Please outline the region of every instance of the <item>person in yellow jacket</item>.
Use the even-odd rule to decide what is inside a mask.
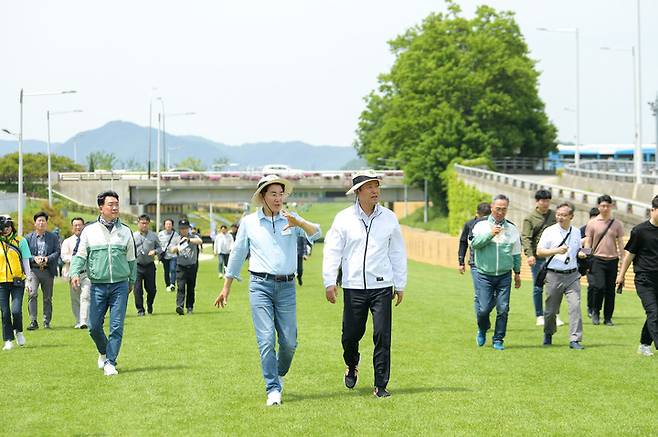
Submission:
[[[13,340],[16,339],[17,345],[25,346],[25,338],[23,334],[22,311],[22,304],[25,287],[25,279],[31,271],[29,261],[32,256],[26,239],[17,235],[13,220],[8,216],[0,216],[0,309],[2,316],[2,333],[4,344],[3,350],[9,350],[13,348]]]

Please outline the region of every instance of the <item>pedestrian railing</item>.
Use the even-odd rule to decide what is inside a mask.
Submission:
[[[460,165],[455,165],[455,170],[460,174],[478,178],[509,186],[515,188],[528,190],[533,193],[540,189],[545,189],[551,192],[554,197],[594,207],[596,203],[597,198],[603,194],[574,188],[545,183],[516,176],[491,171],[476,167],[468,167]],[[615,197],[615,202],[618,211],[643,219],[648,219],[652,205],[630,199]],[[592,170],[579,170],[582,171],[590,171],[595,172]]]
[[[566,174],[598,180],[606,180],[618,182],[632,183],[636,183],[636,177],[634,173],[634,165],[632,161],[623,161],[617,160],[613,161],[605,160],[591,160],[581,162],[578,168],[573,164],[565,165],[564,170]],[[644,163],[641,179],[641,183],[646,184],[658,184],[658,178],[655,167],[651,164]]]

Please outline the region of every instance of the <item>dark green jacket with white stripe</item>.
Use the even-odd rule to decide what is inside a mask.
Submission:
[[[117,220],[111,231],[108,231],[107,227],[98,221],[85,226],[80,236],[80,243],[76,254],[72,260],[69,278],[78,277],[82,271],[86,270],[88,276],[92,283],[117,283],[127,280],[132,284],[136,279],[136,268],[135,245],[131,229]]]

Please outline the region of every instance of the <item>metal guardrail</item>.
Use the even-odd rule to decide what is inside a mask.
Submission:
[[[594,207],[596,204],[596,199],[603,193],[598,193],[567,187],[551,184],[543,183],[510,175],[495,172],[475,167],[467,167],[460,165],[455,165],[455,170],[460,174],[468,175],[499,183],[510,186],[515,188],[526,189],[533,192],[539,189],[547,189],[556,197],[569,200]],[[619,211],[644,219],[649,218],[651,204],[640,202],[630,199],[615,197],[614,201]]]
[[[614,181],[618,182],[635,183],[636,179],[634,172],[633,161],[625,161],[593,160],[581,162],[580,167],[576,169],[575,164],[565,165],[564,170],[568,175],[579,176],[593,179]],[[641,183],[646,184],[658,184],[658,176],[655,169],[652,164],[643,164],[643,173],[641,179]]]

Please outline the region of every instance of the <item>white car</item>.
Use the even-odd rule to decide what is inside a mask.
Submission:
[[[292,179],[300,179],[303,173],[302,170],[294,169],[287,165],[279,164],[271,164],[263,167],[262,173],[264,177],[265,176],[273,174],[283,178]]]

